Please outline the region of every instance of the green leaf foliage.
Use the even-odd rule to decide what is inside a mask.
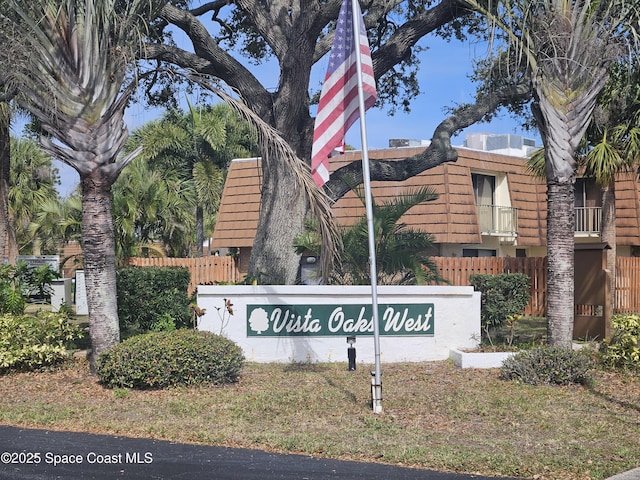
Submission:
[[[36,315],[21,315],[17,316],[8,314],[0,316],[0,374],[13,370],[33,370],[59,363],[67,358],[67,349],[73,341],[81,337],[82,333],[78,326],[70,324],[66,315],[47,312],[40,312]]]
[[[117,270],[117,290],[118,312],[120,323],[121,337],[125,338],[142,333],[161,329],[162,325],[182,328],[190,326],[190,316],[188,290],[190,278],[190,273],[188,269],[177,267],[128,267]]]
[[[521,314],[526,307],[530,299],[529,290],[529,277],[523,274],[473,274],[469,276],[469,281],[476,291],[481,291],[481,326],[485,332],[503,324],[509,316]]]
[[[532,385],[562,385],[579,384],[589,386],[593,383],[592,372],[595,367],[595,362],[591,356],[583,351],[570,349],[565,347],[547,346],[523,351],[504,361],[500,373],[500,378],[507,380],[513,380]]]
[[[429,254],[433,249],[433,236],[423,231],[411,228],[401,219],[410,209],[422,203],[437,199],[437,194],[431,187],[422,187],[405,192],[379,204],[373,201],[373,227],[375,234],[375,242],[378,283],[382,285],[402,285],[415,284],[422,285],[436,283],[442,280]],[[370,283],[370,267],[367,217],[364,215],[351,226],[345,228],[342,233],[343,251],[341,261],[336,269],[334,283],[365,285]],[[355,192],[363,203],[365,203],[364,193],[356,187]]]
[[[186,329],[174,331],[154,332],[132,337],[102,353],[97,362],[97,373],[101,382],[108,387],[116,388],[156,389],[182,385],[186,386],[208,384],[221,384],[235,382],[245,361],[241,350],[233,341],[212,333]]]
[[[54,279],[58,278],[58,274],[48,265],[33,267],[20,260],[16,265],[6,264],[0,266],[0,314],[9,313],[15,315],[20,315],[24,313],[28,297],[32,295],[42,299],[47,299],[51,294],[51,284]]]
[[[611,338],[603,341],[600,352],[602,363],[609,368],[627,370],[640,371],[640,314],[637,313],[616,314],[611,319],[613,331]]]

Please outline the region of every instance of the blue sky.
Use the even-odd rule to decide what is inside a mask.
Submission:
[[[421,93],[418,97],[412,100],[410,113],[397,112],[393,117],[380,109],[372,109],[367,112],[366,120],[369,148],[384,148],[388,146],[388,140],[392,138],[407,138],[417,140],[429,140],[435,128],[446,116],[445,109],[457,104],[474,101],[475,85],[468,79],[474,58],[484,58],[486,51],[480,46],[470,43],[463,43],[455,41],[448,43],[438,37],[430,37],[426,43],[430,49],[422,53],[418,76]],[[461,145],[467,133],[483,132],[496,134],[503,133],[517,133],[538,140],[537,132],[524,132],[519,123],[505,112],[490,123],[476,124],[466,129],[453,140],[454,145]],[[349,132],[346,143],[360,147],[359,128],[356,123]]]
[[[410,114],[399,111],[393,116],[389,116],[384,109],[372,108],[367,112],[366,119],[368,144],[370,149],[387,147],[389,139],[398,138],[405,138],[417,140],[429,140],[435,128],[445,117],[444,109],[456,104],[471,101],[475,91],[474,85],[468,78],[474,58],[482,58],[486,53],[481,44],[454,42],[449,43],[430,35],[424,44],[428,46],[428,51],[422,52],[418,77],[422,93],[412,101]],[[477,124],[468,128],[453,141],[454,145],[461,145],[467,133],[481,132],[492,133],[518,133],[535,139],[540,144],[539,137],[536,132],[525,132],[519,126],[519,122],[505,113],[488,124]],[[162,113],[159,109],[147,109],[142,105],[133,105],[126,111],[126,120],[130,131],[157,117]],[[276,88],[278,80],[277,65],[269,64],[260,66],[246,65],[267,88]],[[75,171],[60,162],[56,162],[60,172],[62,182],[61,191],[63,195],[71,191],[80,179]],[[314,67],[311,87],[320,90],[327,64],[327,56]],[[361,148],[360,125],[356,122],[347,134],[346,142],[356,148]],[[177,37],[177,43],[187,45],[186,39]],[[15,134],[19,134],[19,128],[16,124]],[[198,98],[189,98],[193,104]]]

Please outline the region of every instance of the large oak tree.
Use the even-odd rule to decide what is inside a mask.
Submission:
[[[220,79],[236,91],[253,111],[277,130],[301,159],[309,160],[311,149],[313,124],[310,81],[312,68],[330,49],[341,0],[226,0],[207,2],[191,10],[181,2],[166,5],[161,12],[162,21],[187,35],[191,43],[190,50],[166,41],[146,45],[144,52],[147,58],[176,65],[188,71]],[[464,36],[465,30],[477,27],[477,21],[463,0],[418,1],[374,0],[362,5],[371,43],[373,64],[378,86],[379,101],[398,105],[408,104],[419,89],[414,76],[421,39],[428,35]],[[250,262],[250,274],[261,277],[269,283],[294,283],[298,267],[298,259],[292,252],[293,239],[303,231],[306,203],[305,196],[291,187],[296,184],[295,175],[285,164],[274,159],[263,171],[261,215]],[[499,106],[525,101],[530,95],[529,83],[522,78],[514,82],[505,82],[497,89],[483,91],[475,105],[461,105],[432,132],[432,143],[423,153],[400,162],[371,161],[372,180],[402,180],[447,161],[456,161],[457,155],[450,143],[451,136],[496,110]],[[346,166],[325,185],[325,192],[336,201],[362,178],[360,163]],[[258,62],[269,55],[279,66],[277,88],[271,88],[275,82],[264,85],[242,59],[243,55]],[[342,182],[343,174],[349,177],[349,183]]]

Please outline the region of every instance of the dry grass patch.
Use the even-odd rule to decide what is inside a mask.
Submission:
[[[78,362],[53,372],[12,374],[0,377],[0,422],[9,425],[147,437],[177,441],[256,448],[328,456],[336,458],[377,461],[426,468],[554,480],[600,479],[637,466],[640,455],[640,378],[599,372],[595,387],[533,387],[499,380],[497,370],[461,370],[446,362],[383,365],[384,413],[376,416],[370,411],[370,372],[359,364],[357,372],[348,372],[345,364],[246,364],[238,383],[221,387],[180,388],[146,391],[103,388],[89,372],[86,363]]]

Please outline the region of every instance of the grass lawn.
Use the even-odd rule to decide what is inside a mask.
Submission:
[[[498,370],[461,370],[447,361],[410,364],[383,364],[384,414],[374,415],[370,407],[370,365],[358,365],[356,372],[348,372],[346,363],[324,364],[246,364],[238,383],[220,387],[178,388],[154,391],[110,390],[100,386],[84,361],[76,361],[53,372],[13,373],[0,377],[0,423],[8,425],[82,431],[217,445],[235,446],[395,464],[441,470],[553,480],[600,479],[640,465],[640,377],[598,371],[595,387],[535,387],[498,380]]]

